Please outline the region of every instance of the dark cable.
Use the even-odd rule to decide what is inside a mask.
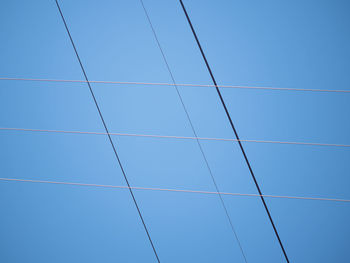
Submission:
[[[127,184],[128,188],[141,220],[154,253],[158,262],[160,263],[160,261],[157,253],[153,243],[146,225],[142,216],[141,212],[129,183],[125,172],[120,159],[117,152],[105,122],[98,104],[93,91],[89,82],[87,75],[85,71],[73,40],[62,12],[59,4],[57,0],[55,0],[57,6],[60,14],[68,35],[69,37],[77,58],[87,83],[91,94],[93,98],[95,105],[98,111],[99,115],[104,127],[117,160],[123,174],[125,180]]]
[[[232,120],[228,110],[224,101],[213,74],[206,57],[200,43],[191,21],[182,0],[179,0],[189,25],[196,41],[198,47],[199,47],[200,51],[210,75],[216,89],[217,93],[224,108],[226,114],[231,126],[239,145],[252,177],[259,194],[268,216],[283,253],[286,260],[289,263],[289,260],[281,240],[273,220],[265,201],[258,183],[250,164],[239,137]]]
[[[170,75],[175,88],[179,98],[188,120],[190,124],[192,130],[195,137],[201,153],[205,162],[207,168],[209,172],[214,185],[219,197],[227,218],[228,220],[232,231],[238,244],[242,254],[245,262],[247,263],[247,260],[241,244],[232,222],[225,204],[213,174],[203,149],[199,140],[192,121],[190,117],[189,113],[182,98],[181,94],[178,88],[171,70],[166,58],[165,54],[161,46],[154,28],[146,8],[143,2],[143,0],[140,0],[142,6],[152,31],[165,63],[168,71]]]

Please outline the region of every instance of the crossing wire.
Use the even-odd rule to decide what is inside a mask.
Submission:
[[[123,176],[128,187],[129,191],[134,203],[138,213],[139,217],[141,220],[149,241],[151,245],[156,258],[159,263],[160,263],[160,261],[159,257],[152,240],[149,232],[142,215],[133,192],[129,182],[118,154],[115,146],[113,142],[110,134],[97,101],[91,86],[84,68],[77,50],[65,19],[59,4],[57,0],[55,0],[57,7],[63,22],[71,43],[79,63],[85,79],[88,86],[96,107],[98,111],[100,118],[102,122],[112,148],[117,160],[122,172]]]
[[[228,138],[199,137],[180,136],[174,135],[165,135],[143,134],[119,133],[109,132],[109,135],[116,136],[140,137],[149,138],[177,139],[190,140],[200,140],[215,141],[238,142],[238,141],[243,142],[259,143],[280,144],[295,145],[310,146],[314,146],[337,147],[341,147],[350,148],[350,144],[338,144],[322,143],[306,142],[284,141],[259,140],[245,139],[240,139],[240,140]],[[41,132],[56,133],[77,134],[100,135],[108,135],[107,133],[103,132],[78,131],[58,130],[36,129],[10,128],[0,127],[0,131],[12,131],[35,132]]]
[[[268,87],[256,86],[249,86],[227,85],[217,85],[218,88],[244,89],[260,90],[277,91],[299,91],[303,92],[334,93],[346,93],[350,94],[350,90],[323,89],[291,88]],[[177,84],[171,83],[147,82],[118,81],[96,80],[89,80],[90,83],[111,84],[134,85],[143,85],[166,86],[171,86],[196,87],[202,87],[215,88],[215,85],[203,84],[175,83]],[[0,80],[19,81],[27,81],[48,82],[85,83],[87,82],[84,80],[78,80],[56,79],[50,79],[28,78],[18,78],[2,77]]]
[[[61,185],[80,186],[102,188],[123,189],[127,189],[129,188],[137,190],[161,191],[165,192],[186,193],[200,194],[215,195],[219,194],[223,195],[232,196],[255,197],[261,197],[257,194],[242,193],[222,192],[218,193],[218,192],[198,190],[181,189],[159,188],[131,186],[131,187],[126,186],[112,185],[100,184],[82,183],[76,182],[54,181],[30,179],[12,178],[7,178],[1,177],[0,181],[9,182],[27,182],[31,183],[54,184]],[[350,203],[350,199],[331,198],[321,197],[292,196],[278,195],[266,195],[265,193],[264,197],[273,198],[286,199],[307,200],[316,201],[320,201],[341,202]]]
[[[253,171],[244,149],[242,144],[240,140],[239,141],[239,136],[236,130],[225,102],[219,89],[216,81],[211,69],[204,52],[198,38],[186,9],[184,5],[182,0],[179,0],[180,3],[196,42],[207,68],[216,90],[231,126],[239,145],[253,180],[261,199],[272,226],[277,239],[287,263],[290,263],[286,252],[278,232],[269,210],[266,203],[259,185]]]

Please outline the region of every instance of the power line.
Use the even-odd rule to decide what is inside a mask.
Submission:
[[[164,52],[150,18],[147,10],[142,0],[139,0],[142,6],[148,22],[152,31],[158,47],[173,83],[182,106],[186,115],[191,128],[200,151],[202,156],[211,178],[215,188],[217,192],[220,193],[219,188],[217,184],[210,166],[204,151],[198,138],[197,133],[195,129],[189,113],[184,102],[180,92],[176,84],[176,82]],[[246,255],[243,250],[243,248],[239,239],[236,231],[223,199],[221,195],[219,194],[218,195],[221,203],[230,226],[233,234],[237,242],[244,260],[247,263]]]
[[[84,68],[71,35],[67,24],[59,4],[57,0],[55,0],[57,7],[63,22],[73,48],[79,63],[85,79],[88,86],[96,107],[98,111],[100,118],[102,122],[115,155],[122,172],[123,176],[128,187],[130,187],[130,185],[123,167],[113,142],[108,130],[107,126],[105,122],[101,111],[98,104],[91,86]],[[147,227],[142,216],[141,212],[131,188],[128,188],[136,208],[138,212],[138,214],[141,220],[146,233],[153,250],[153,251],[158,262],[160,263],[160,261],[152,240]]]
[[[312,89],[290,88],[269,87],[255,86],[249,86],[227,85],[217,85],[218,88],[246,89],[258,90],[279,91],[292,91],[313,92],[336,93],[350,93],[350,90],[343,90],[321,89]],[[215,88],[215,85],[203,84],[197,84],[175,83],[177,84],[171,83],[147,82],[137,82],[115,81],[91,80],[88,81],[91,83],[109,84],[134,85],[143,85],[166,86],[172,86],[177,85],[175,86],[192,87],[200,87]],[[26,81],[49,82],[58,82],[79,83],[86,83],[86,80],[77,80],[55,79],[49,79],[27,78],[9,78],[0,78],[0,80],[19,81]]]
[[[221,103],[224,108],[226,114],[239,145],[254,182],[259,194],[268,216],[274,231],[285,258],[288,263],[289,263],[288,257],[273,220],[265,201],[258,183],[245,152],[242,144],[239,138],[238,134],[235,128],[229,112],[226,106],[225,102],[217,85],[217,83],[211,69],[203,50],[198,38],[191,21],[186,9],[184,5],[182,0],[179,0],[187,20],[192,32],[202,56],[205,63],[214,85],[221,102]]]
[[[114,136],[142,137],[151,138],[175,139],[192,140],[203,140],[214,141],[245,142],[258,143],[281,144],[298,145],[311,146],[315,146],[338,147],[350,147],[350,145],[346,144],[333,144],[321,143],[305,142],[283,141],[259,140],[240,139],[240,140],[235,139],[223,138],[201,137],[178,136],[168,135],[139,134],[121,133],[115,133],[109,132],[109,135]],[[11,128],[6,128],[0,127],[0,130],[5,131],[14,131],[37,132],[59,133],[76,134],[100,135],[108,135],[107,133],[101,132],[77,131],[58,130],[36,129]]]
[[[259,197],[262,195],[254,194],[239,193],[225,192],[218,192],[198,190],[178,189],[163,188],[141,187],[134,186],[130,187],[126,186],[110,185],[101,184],[79,183],[73,182],[55,181],[39,180],[31,179],[9,178],[0,178],[0,181],[15,182],[23,182],[36,183],[51,184],[66,185],[77,186],[94,187],[101,188],[124,189],[146,190],[155,191],[171,192],[182,193],[205,194],[210,195],[219,195],[217,194],[231,196],[254,197]],[[273,195],[267,195],[265,194],[261,196],[271,198],[286,199],[307,200],[316,201],[320,201],[341,202],[350,203],[350,199],[329,198],[321,197],[315,197],[295,196]]]

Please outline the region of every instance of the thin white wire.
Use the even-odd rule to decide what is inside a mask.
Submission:
[[[276,195],[270,195],[266,194],[262,195],[256,194],[234,193],[230,192],[218,192],[197,190],[177,189],[162,188],[140,187],[134,186],[130,187],[126,186],[110,185],[98,184],[80,183],[57,181],[38,180],[30,179],[8,178],[0,178],[0,181],[15,182],[21,182],[38,183],[49,184],[68,185],[75,186],[98,187],[104,188],[125,189],[145,190],[156,191],[176,192],[185,193],[205,194],[212,195],[217,195],[221,194],[222,195],[235,196],[258,197],[278,198],[287,199],[310,200],[317,201],[321,201],[344,202],[350,202],[350,200],[348,199],[331,198],[319,197],[292,196]]]
[[[222,88],[245,89],[265,90],[276,91],[295,91],[314,92],[318,92],[341,93],[350,93],[350,90],[342,90],[320,89],[310,89],[288,88],[267,87],[251,86],[245,86],[223,85],[219,85],[216,87]],[[89,80],[90,83],[113,84],[136,85],[147,85],[168,86],[172,86],[197,87],[210,87],[214,89],[215,85],[199,84],[190,84],[168,83],[146,82],[134,82],[112,81],[97,81],[99,80],[91,81]],[[0,80],[26,81],[30,81],[53,82],[60,82],[81,83],[85,83],[85,80],[74,80],[52,79],[48,79],[26,78],[11,78],[3,77],[5,78],[0,78]]]
[[[340,147],[350,147],[350,145],[346,144],[335,144],[321,143],[303,142],[281,141],[260,140],[256,140],[240,139],[241,140],[234,139],[222,138],[200,137],[174,136],[168,135],[163,135],[141,134],[117,133],[109,133],[109,135],[118,136],[140,137],[157,138],[179,139],[192,140],[196,140],[223,141],[235,141],[260,143],[283,144],[300,145],[317,146]],[[101,132],[76,131],[56,130],[34,129],[14,128],[10,128],[0,127],[0,130],[16,131],[39,132],[60,133],[79,134],[102,135],[107,135],[107,133]]]

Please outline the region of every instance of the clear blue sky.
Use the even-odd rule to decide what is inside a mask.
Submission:
[[[344,0],[246,1],[241,0],[197,1],[184,0],[218,84],[320,89],[350,89],[350,29],[349,2]],[[152,250],[128,190],[12,182],[0,182],[0,262],[156,262]],[[104,1],[60,0],[61,6],[89,79],[98,80],[157,82],[172,82],[139,1]],[[242,139],[297,141],[350,144],[350,98],[349,94],[222,89],[223,95],[233,120]],[[134,190],[135,195],[159,255],[161,262],[244,262],[221,205],[218,196]],[[126,184],[106,136],[4,131],[0,131],[0,177],[120,185]],[[5,0],[0,3],[1,44],[0,77],[84,79],[54,0],[25,1]],[[243,143],[263,192],[269,194],[318,197],[350,198],[350,150],[345,148]],[[0,127],[105,132],[86,84],[12,81],[0,81]],[[350,206],[346,203],[276,199],[266,199],[291,262],[346,262],[350,240]],[[131,185],[136,186],[216,191],[195,141],[152,138],[118,137],[113,138]],[[110,132],[189,136],[193,134],[174,87],[152,86],[91,84]],[[180,5],[177,0],[156,1],[144,0],[176,81],[180,83],[212,84]],[[283,256],[260,200],[255,197],[224,196],[224,200],[249,263],[256,262],[284,262]],[[202,145],[221,192],[257,193],[237,143],[205,141]],[[199,137],[234,138],[216,92],[213,88],[179,87]]]

